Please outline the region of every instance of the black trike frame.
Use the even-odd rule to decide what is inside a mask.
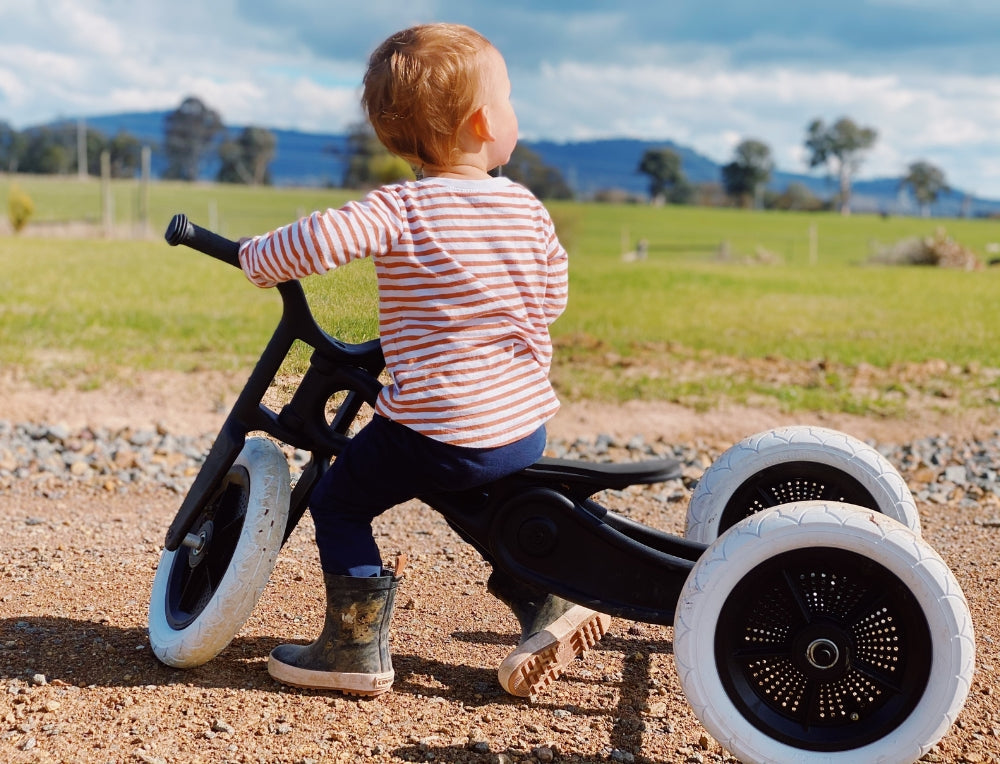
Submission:
[[[674,459],[608,464],[543,457],[527,469],[479,488],[419,497],[443,516],[460,537],[473,546],[495,567],[517,579],[596,610],[631,620],[671,626],[680,592],[691,569],[707,546],[640,524],[603,507],[591,497],[601,491],[680,478],[680,466]],[[288,539],[308,505],[309,495],[331,462],[350,441],[349,430],[364,405],[373,406],[380,390],[384,360],[378,339],[351,345],[329,335],[315,321],[299,281],[277,284],[283,307],[278,325],[231,410],[166,535],[165,548],[172,551],[196,536],[194,524],[219,490],[250,433],[261,432],[311,455],[292,491],[284,540]],[[184,215],[174,216],[165,237],[171,245],[184,244],[239,268],[238,244],[192,224]],[[262,402],[267,391],[296,340],[312,348],[309,366],[288,403],[277,413]],[[331,421],[327,421],[326,404],[339,393],[345,395]]]

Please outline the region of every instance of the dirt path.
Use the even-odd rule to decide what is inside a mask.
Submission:
[[[789,415],[768,408],[728,407],[707,412],[696,412],[682,406],[660,401],[634,401],[619,406],[585,401],[564,401],[558,416],[547,425],[551,436],[562,439],[592,437],[600,432],[625,437],[636,435],[669,443],[699,440],[728,445],[750,434],[786,424],[816,424],[846,431],[862,439],[898,444],[919,437],[946,433],[956,437],[970,437],[1000,430],[995,408],[960,412],[942,412],[929,406],[914,406],[904,419],[884,419],[828,414]],[[198,435],[217,432],[245,379],[245,375],[214,373],[183,374],[167,372],[152,372],[94,390],[63,389],[57,392],[38,389],[14,375],[0,373],[0,420],[59,423],[74,427],[93,425],[115,428],[160,426],[176,434]]]
[[[322,606],[318,566],[307,519],[293,535],[253,616],[229,648],[207,665],[186,671],[165,668],[151,655],[145,628],[149,589],[163,536],[181,497],[164,489],[72,490],[52,495],[39,494],[28,480],[15,485],[0,501],[0,760],[12,762],[354,762],[358,761],[521,762],[687,762],[734,761],[703,731],[686,702],[673,664],[670,628],[617,620],[608,636],[545,695],[531,702],[508,697],[497,686],[495,668],[516,640],[514,619],[484,591],[488,568],[437,516],[416,503],[389,512],[377,523],[378,540],[386,556],[406,550],[413,559],[398,599],[392,639],[397,679],[392,694],[363,701],[287,689],[271,681],[265,670],[266,653],[282,640],[309,640],[319,631]],[[978,670],[965,711],[928,761],[983,762],[1000,760],[1000,710],[995,692],[1000,631],[994,605],[1000,598],[1000,506],[987,502],[971,507],[953,502],[919,505],[925,538],[949,562],[970,601],[979,640]],[[241,379],[152,376],[131,388],[54,396],[8,379],[0,385],[1,419],[138,427],[157,423],[190,434],[215,431]],[[562,438],[641,434],[670,441],[700,439],[723,448],[746,434],[788,422],[773,412],[731,410],[697,415],[670,405],[609,407],[570,403],[552,424],[552,435]],[[969,432],[990,426],[972,415],[965,421],[938,419],[885,424],[845,419],[818,421],[862,437],[896,442],[955,429]],[[608,499],[608,504],[637,520],[677,534],[683,530],[686,496],[664,501],[648,491]]]

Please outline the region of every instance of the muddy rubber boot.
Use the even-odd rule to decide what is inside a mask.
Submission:
[[[382,571],[388,575],[366,578],[324,574],[327,602],[324,627],[318,639],[309,645],[280,645],[271,652],[268,663],[268,673],[280,682],[299,687],[336,690],[347,694],[370,696],[382,694],[391,688],[394,676],[388,645],[389,626],[399,577],[392,575],[393,571]]]
[[[517,618],[522,631],[518,646],[501,663],[498,673],[500,684],[510,694],[521,697],[529,697],[537,694],[559,677],[570,663],[595,645],[609,629],[612,621],[611,617],[522,584],[494,570],[486,584],[491,593],[510,607]]]

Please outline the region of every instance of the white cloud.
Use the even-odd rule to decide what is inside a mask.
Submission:
[[[112,19],[94,12],[75,0],[59,0],[50,5],[52,12],[49,21],[53,28],[52,33],[70,43],[76,50],[97,53],[103,57],[121,55],[126,48],[121,29]]]
[[[10,69],[3,66],[0,61],[0,104],[8,104],[12,106],[16,106],[24,101],[26,93],[25,88],[20,78]]]
[[[734,145],[747,136],[769,143],[781,170],[805,171],[803,144],[807,124],[816,117],[831,122],[844,115],[879,132],[879,141],[862,168],[862,176],[899,175],[900,167],[927,156],[948,156],[950,148],[977,147],[984,152],[1000,144],[1000,78],[959,78],[950,77],[910,79],[898,74],[860,75],[836,71],[812,71],[787,68],[736,71],[723,69],[703,70],[665,65],[636,67],[592,65],[580,61],[544,65],[535,78],[527,77],[515,84],[523,133],[530,138],[550,137],[589,138],[622,135],[646,139],[669,138],[692,147],[720,162],[730,161]],[[1000,195],[1000,176],[974,178],[976,184]]]
[[[397,3],[375,0],[331,14],[318,0],[295,0],[291,8],[253,0],[131,0],[25,0],[0,4],[0,119],[21,128],[56,118],[172,108],[188,95],[197,95],[229,122],[320,131],[339,131],[359,117],[358,92],[366,48],[391,31],[412,21],[449,17],[479,26],[505,50],[514,84],[514,97],[524,137],[563,140],[626,136],[685,143],[720,162],[730,161],[734,146],[747,136],[769,143],[780,170],[805,171],[802,143],[808,121],[848,116],[879,131],[879,142],[861,169],[864,176],[897,175],[910,160],[927,159],[942,165],[953,184],[1000,198],[1000,169],[990,157],[1000,153],[1000,57],[983,43],[983,26],[999,16],[991,0],[963,0],[967,16],[947,15],[949,55],[919,47],[936,44],[926,25],[941,13],[930,0],[877,0],[885,9],[878,31],[854,29],[848,40],[838,39],[831,21],[854,12],[857,6],[823,6],[821,26],[798,3],[760,28],[752,28],[757,16],[734,3],[721,3],[742,20],[718,25],[709,10],[622,1],[612,11],[541,4],[481,5],[441,0],[420,0],[400,18]]]

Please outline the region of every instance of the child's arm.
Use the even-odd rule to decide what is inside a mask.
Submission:
[[[241,243],[239,255],[241,265],[249,280],[261,287],[270,287],[282,282],[326,272],[355,259],[386,251],[397,237],[399,229],[399,211],[394,196],[377,190],[359,202],[351,202],[340,209],[317,212],[269,233],[248,239]]]

